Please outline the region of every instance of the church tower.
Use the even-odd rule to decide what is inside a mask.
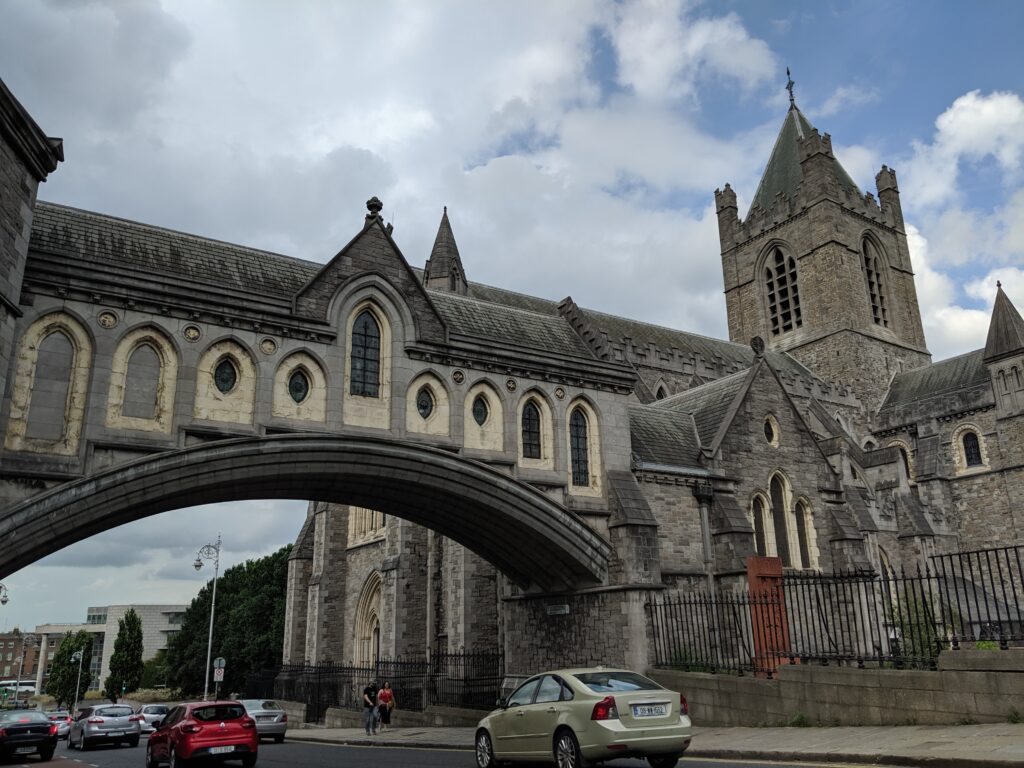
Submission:
[[[742,344],[759,335],[771,349],[787,351],[822,378],[850,386],[865,406],[868,417],[876,411],[894,373],[930,363],[921,321],[895,172],[884,165],[876,177],[877,195],[862,193],[833,154],[830,135],[819,133],[796,106],[789,80],[790,106],[745,220],[739,219],[736,194],[728,184],[715,193],[719,228],[730,339]]]

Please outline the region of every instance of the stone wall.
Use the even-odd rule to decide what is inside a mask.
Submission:
[[[1024,711],[1024,649],[1005,651],[952,651],[940,655],[938,671],[871,669],[809,665],[789,665],[780,667],[776,678],[769,680],[745,677],[653,669],[647,674],[663,685],[686,695],[694,723],[703,726],[775,726],[803,719],[814,725],[948,725],[966,722],[1005,722],[1010,713]]]

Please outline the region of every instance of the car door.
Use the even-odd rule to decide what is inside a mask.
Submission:
[[[505,710],[494,719],[492,727],[495,750],[496,754],[504,758],[523,755],[525,748],[525,726],[524,722],[525,708],[532,703],[534,695],[541,678],[537,677],[529,680],[510,695],[507,701]]]
[[[149,745],[151,753],[155,760],[164,761],[168,760],[169,748],[168,748],[171,730],[173,726],[181,717],[184,707],[178,706],[170,710],[158,729],[149,737]]]
[[[540,680],[533,702],[522,707],[523,747],[525,753],[531,755],[551,755],[553,746],[553,735],[555,727],[566,706],[562,701],[563,682],[555,675],[546,675]]]

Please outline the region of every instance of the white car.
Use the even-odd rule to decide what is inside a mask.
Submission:
[[[136,714],[141,716],[143,719],[139,721],[142,733],[146,734],[151,733],[156,730],[154,723],[162,720],[167,714],[170,708],[167,704],[143,704],[136,709]]]

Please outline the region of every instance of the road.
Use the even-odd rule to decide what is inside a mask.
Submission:
[[[410,749],[373,746],[348,746],[287,742],[281,745],[265,742],[260,745],[258,768],[335,768],[340,765],[350,768],[475,768],[474,753],[468,750]],[[84,753],[68,749],[62,741],[52,762],[47,765],[51,768],[144,768],[144,742],[136,748],[118,747],[99,747]],[[774,768],[817,768],[821,764],[809,763],[767,763],[760,761],[735,761],[684,759],[679,768],[753,768],[770,766]],[[647,761],[623,759],[605,763],[608,768],[649,768]],[[40,768],[43,764],[34,759],[3,762],[4,768]],[[830,764],[827,768],[844,768],[836,764]],[[241,766],[238,761],[224,765]]]

